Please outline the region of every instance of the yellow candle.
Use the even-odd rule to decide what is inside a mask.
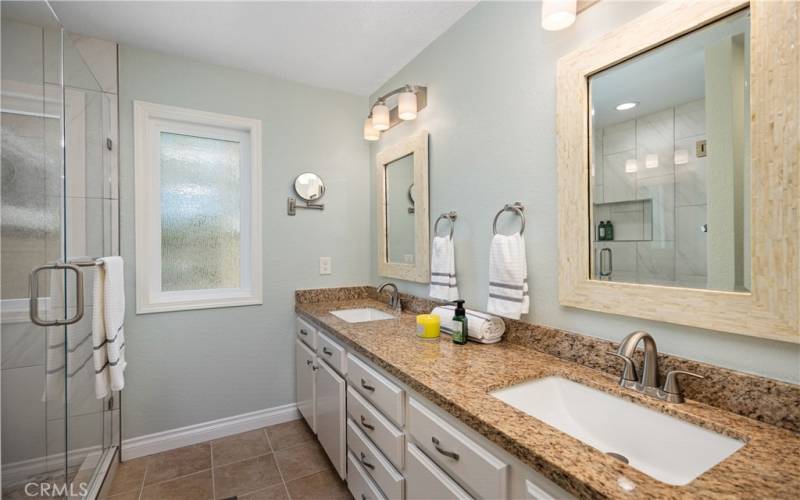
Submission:
[[[428,314],[421,314],[416,316],[417,328],[416,332],[418,337],[428,339],[440,337],[440,318],[438,315]]]

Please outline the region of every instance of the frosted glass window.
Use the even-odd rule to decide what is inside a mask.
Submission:
[[[160,133],[161,203],[161,287],[163,291],[239,288],[241,279],[241,163],[239,142],[164,132]]]

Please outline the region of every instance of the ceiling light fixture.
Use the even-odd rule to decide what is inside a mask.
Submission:
[[[625,163],[625,172],[628,173],[633,173],[637,172],[638,168],[638,163],[636,159],[628,159]]]
[[[616,106],[616,110],[621,111],[623,111],[635,108],[639,103],[634,101],[635,102],[628,102],[622,103]]]
[[[548,31],[558,31],[566,28],[573,24],[576,18],[577,6],[577,0],[542,0],[541,22],[542,28]]]
[[[659,158],[657,154],[648,154],[646,155],[645,166],[648,170],[649,169],[657,168],[659,165]]]
[[[401,121],[413,120],[417,118],[418,111],[427,106],[427,87],[412,85],[406,85],[389,92],[376,99],[366,120],[363,129],[364,139],[370,141],[376,141],[380,139],[380,132],[388,130]],[[397,106],[389,108],[389,99],[397,96]]]

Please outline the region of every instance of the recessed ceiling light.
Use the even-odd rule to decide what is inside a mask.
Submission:
[[[631,109],[635,107],[640,103],[636,102],[626,102],[620,104],[616,106],[616,110],[621,111],[623,111]]]

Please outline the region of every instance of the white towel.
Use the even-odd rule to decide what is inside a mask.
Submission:
[[[433,237],[431,256],[430,297],[441,300],[452,301],[459,298],[455,267],[454,244],[451,236],[437,236]]]
[[[465,309],[468,321],[468,335],[471,340],[482,343],[495,343],[500,341],[505,329],[505,324],[501,318],[469,309]],[[459,327],[453,319],[455,311],[455,306],[440,306],[433,309],[431,313],[440,317],[440,323],[442,331],[451,335]]]
[[[489,260],[489,287],[488,312],[513,319],[519,319],[522,314],[527,314],[530,307],[527,273],[526,252],[524,239],[520,233],[509,235],[496,234],[491,241]]]
[[[123,271],[123,261],[120,256],[100,258],[95,275],[93,295],[93,319],[92,323],[95,378],[95,393],[98,400],[107,397],[111,391],[118,391],[124,388],[125,352],[124,320],[125,306]]]

